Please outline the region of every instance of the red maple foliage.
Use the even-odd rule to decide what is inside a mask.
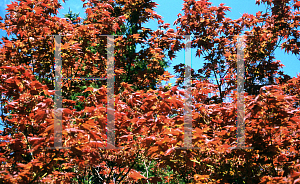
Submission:
[[[298,2],[262,0],[256,3],[265,3],[272,12],[263,14],[259,12],[255,15],[244,14],[239,20],[232,20],[225,17],[225,12],[230,9],[222,4],[215,7],[207,0],[184,0],[184,15],[179,15],[175,23],[180,24],[176,32],[168,27],[154,11],[156,3],[146,0],[139,1],[109,0],[102,1],[90,0],[85,4],[87,16],[86,24],[74,24],[55,16],[61,6],[57,0],[20,0],[9,5],[5,21],[0,26],[10,35],[16,35],[14,39],[3,38],[4,45],[0,49],[0,91],[3,97],[1,102],[3,113],[1,118],[6,127],[1,133],[1,146],[0,157],[1,161],[0,178],[1,183],[63,183],[91,181],[96,183],[147,182],[155,183],[162,181],[209,183],[238,183],[244,181],[248,183],[299,183],[300,117],[299,105],[300,75],[291,79],[278,69],[282,66],[279,61],[274,61],[273,51],[283,39],[282,48],[286,51],[298,55],[299,49],[297,44],[299,21]],[[236,38],[225,36],[242,34],[243,28],[250,29],[246,34],[256,35],[246,39],[245,54],[246,77],[245,112],[245,145],[254,149],[229,149],[237,145],[236,126],[237,96],[233,79],[214,84],[208,81],[194,80],[192,89],[193,145],[196,149],[175,149],[184,145],[184,116],[185,92],[176,86],[134,91],[132,85],[146,85],[152,79],[167,80],[172,77],[167,71],[161,77],[156,71],[161,69],[159,62],[165,57],[174,58],[174,53],[185,47],[181,35],[194,33],[201,36],[192,40],[192,46],[198,49],[197,55],[206,54],[207,63],[195,76],[210,76],[212,71],[215,76],[236,78]],[[128,35],[126,42],[121,38],[115,38],[115,72],[116,76],[115,95],[115,146],[121,149],[102,149],[103,147],[116,148],[106,142],[107,101],[105,85],[99,88],[91,86],[88,81],[84,90],[67,82],[61,83],[65,92],[62,103],[62,134],[63,146],[71,149],[45,149],[54,145],[54,60],[53,53],[55,46],[49,35],[62,34],[62,54],[63,65],[62,72],[64,76],[86,77],[87,75],[105,77],[106,54],[101,51],[94,54],[89,46],[106,46],[106,39],[95,36],[115,33],[120,30],[125,20],[137,15],[141,16],[136,24],[141,24],[150,19],[156,19],[166,31],[160,30],[154,31],[144,28],[140,34]],[[138,54],[152,70],[147,77],[145,73],[137,73],[133,84],[120,81],[123,73],[127,74],[124,68],[132,62],[119,59],[125,53],[124,48],[132,44],[145,43],[148,48]],[[159,173],[159,169],[171,168],[173,174],[166,177],[145,175],[136,165],[141,159],[155,162],[154,172]],[[266,76],[268,81],[258,88],[251,86],[253,81],[257,79],[262,81]],[[83,107],[80,111],[74,107],[79,101]],[[229,103],[223,101],[225,97],[231,97],[233,101]],[[178,72],[183,80],[183,71],[177,66]],[[67,97],[79,93],[75,100]],[[221,85],[227,85],[224,91]],[[49,79],[43,81],[37,79]]]

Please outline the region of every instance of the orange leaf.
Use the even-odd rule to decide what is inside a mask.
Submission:
[[[73,112],[73,111],[67,108],[64,108],[63,111],[66,115],[72,114]]]
[[[54,131],[54,124],[53,124],[49,126],[45,129],[44,133],[45,132],[47,132],[51,131],[51,133],[53,129]]]
[[[82,130],[74,128],[69,128],[64,130],[68,131],[66,132],[77,133],[79,132],[84,134],[85,132]]]
[[[170,148],[166,151],[164,155],[167,156],[174,152],[175,148],[173,147],[171,148]]]
[[[95,107],[85,107],[84,112],[92,113],[95,109]]]
[[[158,24],[163,24],[165,22],[162,20],[158,20]]]
[[[135,180],[144,179],[145,177],[138,172],[136,171],[132,171],[131,173],[130,171],[129,177]]]
[[[12,2],[12,4],[8,4],[7,6],[8,8],[4,9],[10,11],[15,10],[15,9],[18,5],[18,3],[16,2]]]
[[[33,119],[37,120],[35,121],[38,122],[44,119],[44,117],[45,119],[47,115],[45,111],[39,110],[38,111],[36,115],[35,115]]]
[[[40,143],[40,142],[45,140],[45,138],[33,137],[28,137],[28,140],[30,144],[36,144]]]
[[[149,156],[153,154],[154,153],[158,152],[160,149],[160,147],[158,146],[153,146],[148,150],[148,154]]]
[[[38,15],[42,14],[44,10],[42,9],[44,8],[39,7],[35,7],[34,10],[36,15]]]
[[[39,81],[34,81],[29,84],[36,89],[40,89],[44,87],[43,86]]]
[[[105,147],[105,144],[103,142],[99,141],[90,141],[89,144],[91,147],[96,148]]]
[[[95,90],[91,87],[89,87],[82,93],[89,91],[93,92]]]
[[[132,35],[134,39],[139,39],[139,37],[140,39],[139,34],[134,34]]]

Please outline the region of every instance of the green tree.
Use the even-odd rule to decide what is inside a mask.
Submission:
[[[132,40],[129,36],[130,35],[138,34],[145,38],[149,37],[151,32],[149,29],[143,31],[144,29],[141,25],[146,22],[141,22],[140,18],[142,15],[144,10],[151,7],[148,3],[154,3],[149,1],[146,4],[143,4],[143,8],[136,9],[129,13],[128,17],[125,22],[122,23],[119,30],[115,32],[111,32],[110,34],[115,35],[124,35],[124,42],[125,47],[122,48],[123,56],[118,56],[118,60],[122,63],[127,63],[121,66],[125,72],[116,80],[119,80],[118,84],[125,82],[130,84],[134,84],[138,79],[139,76],[144,80],[148,78],[149,82],[143,85],[134,85],[133,89],[137,90],[146,89],[157,89],[157,83],[158,81],[156,77],[150,77],[149,74],[154,72],[158,75],[163,75],[167,67],[169,67],[169,63],[166,58],[162,58],[159,62],[159,67],[154,71],[148,67],[148,65],[143,58],[140,57],[140,53],[146,52],[145,45],[136,42]],[[117,3],[112,3],[112,9],[109,10],[111,17],[119,17],[125,14],[121,9],[124,9],[124,5]],[[69,13],[65,14],[65,18],[69,18],[73,24],[79,23],[75,20],[79,17],[79,13],[73,13],[69,8]],[[97,46],[91,46],[90,47],[91,43],[89,43],[89,49],[95,54],[103,52],[103,49],[99,43]],[[97,19],[90,20],[90,22],[87,22],[88,18],[87,17],[83,19],[83,25],[87,25],[93,23],[97,23]],[[101,81],[97,86],[101,86],[105,84],[105,81]],[[138,45],[141,47],[139,51],[137,49]],[[141,3],[136,4],[141,6]]]

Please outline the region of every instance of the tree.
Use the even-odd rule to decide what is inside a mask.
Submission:
[[[78,20],[79,14],[80,13],[73,13],[70,9],[69,7],[69,12],[66,14],[64,14],[64,17],[70,19],[70,21],[74,24],[79,23],[75,20]]]
[[[75,24],[54,16],[61,5],[55,0],[50,4],[46,0],[14,1],[8,8],[9,12],[1,28],[17,37],[12,39],[3,38],[4,45],[0,49],[0,93],[6,98],[2,100],[3,111],[9,115],[1,114],[6,128],[1,133],[1,163],[0,182],[5,183],[36,183],[40,182],[89,183],[119,183],[123,182],[138,183],[156,183],[160,181],[168,181],[176,183],[185,182],[240,183],[244,182],[265,183],[269,182],[296,183],[299,179],[299,128],[300,123],[299,94],[300,75],[289,80],[274,75],[275,85],[267,85],[260,89],[259,95],[245,94],[246,109],[245,116],[245,144],[254,148],[253,150],[241,149],[228,149],[236,145],[236,94],[233,90],[234,84],[227,82],[228,87],[223,94],[219,84],[215,85],[208,81],[199,80],[193,81],[192,95],[193,99],[193,146],[201,149],[175,149],[184,145],[184,91],[176,87],[138,90],[132,86],[145,85],[150,81],[136,75],[137,79],[133,84],[119,80],[126,72],[124,66],[131,62],[122,60],[125,53],[123,49],[146,41],[148,48],[139,54],[140,60],[152,65],[149,77],[161,81],[172,77],[166,72],[162,76],[155,72],[160,68],[159,61],[166,56],[162,52],[168,50],[168,57],[172,58],[183,46],[182,37],[174,35],[175,31],[168,28],[168,23],[160,26],[168,31],[155,30],[147,41],[145,35],[128,34],[128,40],[115,39],[116,76],[121,77],[116,80],[115,101],[115,146],[123,149],[98,149],[106,146],[106,86],[94,87],[88,81],[82,86],[72,86],[67,82],[63,82],[63,130],[62,134],[63,146],[71,149],[45,149],[54,145],[53,130],[54,117],[53,52],[54,45],[46,35],[63,34],[62,43],[63,76],[83,77],[105,76],[105,53],[103,48],[106,44],[106,40],[92,35],[116,33],[134,11],[141,12],[142,17],[132,25],[138,25],[151,17],[156,18],[160,17],[153,11],[154,3],[149,1],[138,2],[132,1],[88,1],[86,24]],[[178,27],[176,33],[189,34],[195,25],[200,25],[202,37],[198,39],[195,45],[203,49],[208,53],[218,53],[222,58],[212,60],[221,66],[215,69],[217,75],[224,75],[221,65],[229,64],[227,75],[234,76],[234,49],[227,45],[236,43],[234,39],[220,38],[217,48],[210,42],[217,39],[220,28],[224,35],[240,33],[242,26],[252,24],[246,18],[228,22],[223,15],[227,8],[222,5],[213,8],[207,0],[195,1],[191,0],[184,3],[185,15],[178,20],[183,28]],[[228,95],[233,99],[232,103],[221,103],[208,97],[211,93]],[[256,46],[248,39],[246,43],[246,61],[256,57],[251,51]],[[270,62],[271,69],[265,67],[266,73],[276,73],[281,63]],[[297,54],[297,48],[291,42],[287,42],[284,48],[290,49]],[[117,11],[116,4],[122,4],[120,16],[110,16]],[[298,26],[296,10],[293,16],[286,17],[295,21],[293,26]],[[262,1],[271,6],[278,7],[278,2]],[[246,74],[250,77],[256,75],[250,68]],[[68,99],[72,95],[78,99]],[[75,109],[80,101],[80,109]],[[277,18],[274,14],[270,21]],[[40,61],[31,64],[31,60]],[[267,51],[274,49],[265,47]],[[95,47],[95,52],[89,48]],[[190,17],[190,22],[185,21]]]
[[[278,60],[274,62],[274,50],[280,46],[287,52],[292,51],[293,54],[299,54],[299,50],[296,45],[295,38],[298,34],[297,29],[299,25],[297,22],[298,17],[296,12],[292,11],[291,6],[293,5],[292,1],[278,1],[274,2],[266,1],[257,1],[257,4],[268,2],[266,11],[263,15],[261,11],[254,15],[245,14],[240,18],[235,20],[225,17],[226,13],[231,8],[221,4],[217,7],[211,6],[211,2],[190,0],[192,1],[185,1],[183,10],[185,15],[178,14],[179,18],[173,23],[180,26],[176,34],[190,34],[201,35],[195,37],[192,41],[192,48],[197,48],[197,52],[196,56],[205,56],[205,62],[203,68],[198,70],[198,74],[194,74],[193,77],[211,77],[215,79],[219,88],[219,102],[222,102],[224,98],[232,89],[236,89],[235,79],[229,79],[236,77],[236,41],[235,35],[246,34],[245,43],[245,91],[251,95],[258,95],[260,88],[267,85],[281,84],[286,82],[291,77],[278,70],[283,66]],[[180,69],[183,65],[181,64],[174,67],[180,78],[177,84],[182,84],[183,74],[184,70]],[[277,82],[274,78],[278,77]],[[224,80],[223,78],[229,78]]]
[[[152,9],[156,6],[154,2],[147,1],[143,3],[139,3],[135,4],[136,8],[126,7],[129,5],[123,2],[117,2],[111,3],[111,9],[106,10],[110,13],[111,17],[118,17],[127,16],[128,18],[120,25],[118,30],[111,33],[111,34],[116,35],[124,35],[123,39],[124,47],[120,52],[118,59],[122,64],[121,68],[123,68],[125,72],[115,80],[120,80],[117,82],[117,86],[120,87],[119,83],[126,82],[133,85],[138,78],[142,79],[145,83],[141,85],[134,85],[134,90],[149,89],[156,89],[157,77],[154,76],[152,77],[147,74],[153,73],[153,69],[157,75],[163,75],[169,63],[163,58],[160,59],[156,68],[151,68],[140,55],[149,51],[149,47],[145,49],[149,43],[143,43],[136,40],[132,40],[127,36],[132,35],[140,35],[142,39],[146,41],[153,31],[152,30],[141,27],[141,24],[147,22],[149,18],[153,19],[153,17],[148,17],[144,20],[140,21],[140,17],[144,17],[144,13],[149,14],[150,9]],[[83,22],[84,25],[90,25],[98,21],[96,15],[92,18],[86,17]],[[89,44],[91,50],[93,54],[99,53],[100,55],[102,49],[104,49],[99,46],[104,46],[102,45],[96,44],[96,46],[90,46],[92,44]],[[74,20],[79,16],[70,12],[64,16],[67,18],[72,17]],[[97,5],[97,2],[93,2],[90,4],[88,3],[83,6],[89,6],[93,7]],[[154,18],[158,19],[161,24],[162,21],[160,16],[154,14]],[[142,48],[138,53],[137,46],[141,46]],[[146,8],[148,10],[145,12]]]
[[[36,148],[41,147],[45,148],[47,141],[49,144],[49,139],[42,139],[46,136],[50,136],[51,122],[53,123],[52,115],[44,112],[41,108],[36,113],[34,109],[38,103],[45,108],[53,107],[53,100],[51,100],[52,93],[46,90],[54,90],[54,73],[53,50],[54,46],[50,38],[46,36],[61,33],[78,33],[71,38],[68,37],[72,46],[70,50],[66,51],[69,45],[66,41],[67,39],[63,36],[62,43],[62,54],[64,61],[63,66],[63,74],[66,78],[70,74],[75,73],[75,77],[81,76],[85,77],[95,73],[95,69],[104,73],[105,59],[98,59],[100,55],[92,56],[92,52],[89,48],[88,42],[95,42],[103,48],[106,44],[99,41],[106,41],[101,38],[97,40],[85,37],[84,31],[94,24],[84,25],[76,25],[51,15],[56,13],[60,5],[57,0],[51,4],[41,1],[20,1],[19,3],[15,2],[8,6],[9,13],[6,17],[7,22],[1,24],[2,28],[10,34],[15,34],[17,38],[11,41],[4,37],[4,43],[11,43],[15,46],[13,50],[9,50],[5,45],[2,51],[4,57],[2,57],[2,63],[9,67],[3,69],[9,72],[11,66],[13,71],[17,72],[15,77],[20,77],[18,72],[25,72],[25,81],[29,76],[29,81],[33,82],[33,88],[28,91],[30,87],[23,90],[23,87],[17,89],[25,93],[22,97],[30,98],[36,95],[41,95],[40,102],[35,98],[31,99],[30,105],[21,106],[27,110],[21,112],[10,109],[5,109],[11,115],[3,118],[7,128],[3,135],[15,137],[14,125],[19,119],[25,118],[21,129],[22,133],[21,137],[26,138],[23,145],[33,144],[43,142],[42,145],[38,145]],[[45,161],[45,169],[41,171],[36,171],[34,164],[42,160],[37,161],[32,152],[31,148],[22,147],[18,153],[16,150],[8,148],[7,153],[25,155],[26,159],[22,160],[16,159],[10,173],[21,171],[22,178],[17,177],[10,182],[34,182],[52,172],[56,175],[59,175],[58,171],[61,170],[61,161],[56,160],[53,164],[53,159],[59,158],[61,154],[42,155],[46,152],[38,153],[34,152],[37,156],[41,156],[41,159]],[[92,96],[83,94],[86,98],[81,98],[84,103],[84,108],[81,113],[74,119],[68,119],[73,122],[69,126],[85,127],[80,122],[89,118],[84,114],[88,108],[97,107],[99,105],[87,103]],[[116,21],[113,25],[105,29],[103,33],[110,33],[119,29],[119,25],[124,21],[124,16],[115,18],[110,16],[109,13],[104,15],[105,19],[101,16],[99,20],[105,20],[101,23],[97,22],[96,26],[107,25],[107,19],[111,22]],[[105,126],[103,126],[104,119],[97,116],[97,123],[92,125],[98,124],[99,126],[93,139],[98,139],[105,136]],[[157,69],[161,55],[155,55],[152,53],[148,53],[143,57],[150,57],[154,69]],[[70,93],[64,93],[65,96],[71,95],[81,90],[87,89],[83,92],[88,92],[92,88],[88,88],[88,82],[82,87],[75,86]],[[148,17],[160,18],[151,10],[155,5],[155,3],[151,3],[146,12],[140,7],[142,12]],[[75,101],[66,99],[63,106],[70,109],[66,113],[73,113]],[[20,97],[18,93],[6,94],[7,91],[3,91],[8,99],[5,103],[11,100],[15,100]],[[105,12],[112,6],[107,3],[101,3],[105,7],[99,6],[98,15],[102,16],[101,12]],[[23,172],[18,164],[20,161],[32,169]],[[91,7],[87,9],[88,17],[87,24],[95,16],[91,11]],[[70,134],[81,132],[81,136],[85,137],[82,130],[66,129]],[[36,74],[38,79],[45,85],[42,85],[33,78],[31,74],[27,69],[29,68],[32,70],[32,74]],[[87,62],[93,59],[100,61],[96,67]],[[105,106],[104,99],[104,92],[100,97],[101,107]],[[119,179],[122,180],[129,172],[119,171],[121,174]],[[14,113],[21,113],[17,119],[11,119]],[[125,10],[130,11],[129,4],[126,4]],[[155,50],[151,44],[147,51]],[[28,125],[28,122],[32,122],[36,118],[35,124]],[[154,73],[151,77],[158,79],[157,74]],[[64,85],[62,90],[67,91],[68,86]],[[38,127],[44,122],[45,129]],[[75,149],[76,155],[83,153]],[[104,179],[110,181],[111,174]],[[119,48],[121,57],[124,50]],[[137,35],[133,35],[133,40],[137,39]],[[80,72],[80,66],[86,69]],[[116,70],[117,75],[123,70]],[[87,35],[94,35],[95,32],[91,32]],[[71,71],[65,68],[70,65]],[[5,62],[6,58],[12,58],[7,62]],[[76,52],[81,47],[82,52]],[[19,65],[26,67],[21,67],[13,68]],[[47,171],[50,167],[55,169]],[[129,160],[134,163],[134,158]],[[32,20],[40,20],[33,23]],[[42,86],[43,91],[38,90]],[[42,99],[46,98],[45,104]],[[92,154],[99,154],[97,151]],[[70,169],[63,169],[70,172]],[[6,83],[9,87],[11,83]],[[82,163],[78,166],[82,168]],[[132,156],[127,155],[128,159]],[[78,41],[79,44],[73,44]],[[108,164],[110,168],[113,165]],[[34,61],[40,62],[30,63]],[[91,123],[88,127],[92,127]],[[105,88],[100,89],[105,91]],[[48,110],[45,112],[52,112]],[[81,142],[88,142],[86,140]],[[117,86],[119,81],[117,80]]]

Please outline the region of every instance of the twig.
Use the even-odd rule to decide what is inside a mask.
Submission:
[[[44,172],[47,167],[47,165],[48,167],[57,155],[57,153],[55,153],[55,154],[52,158],[50,162],[46,165],[41,173],[36,175],[30,183],[29,181],[29,184],[33,183],[41,174],[43,172]],[[43,175],[47,174],[47,173],[46,171]]]
[[[96,171],[98,178],[100,178],[101,181],[103,181],[103,178],[100,176],[99,171],[98,169],[98,172],[96,168],[93,169]]]
[[[127,176],[129,172],[133,167],[135,164],[135,160],[133,163],[129,168],[126,174],[121,177],[120,180],[116,180],[118,181],[119,181],[119,182],[123,180],[125,176]],[[125,169],[124,169],[121,174],[123,174],[123,173]],[[139,153],[138,151],[137,155]]]

